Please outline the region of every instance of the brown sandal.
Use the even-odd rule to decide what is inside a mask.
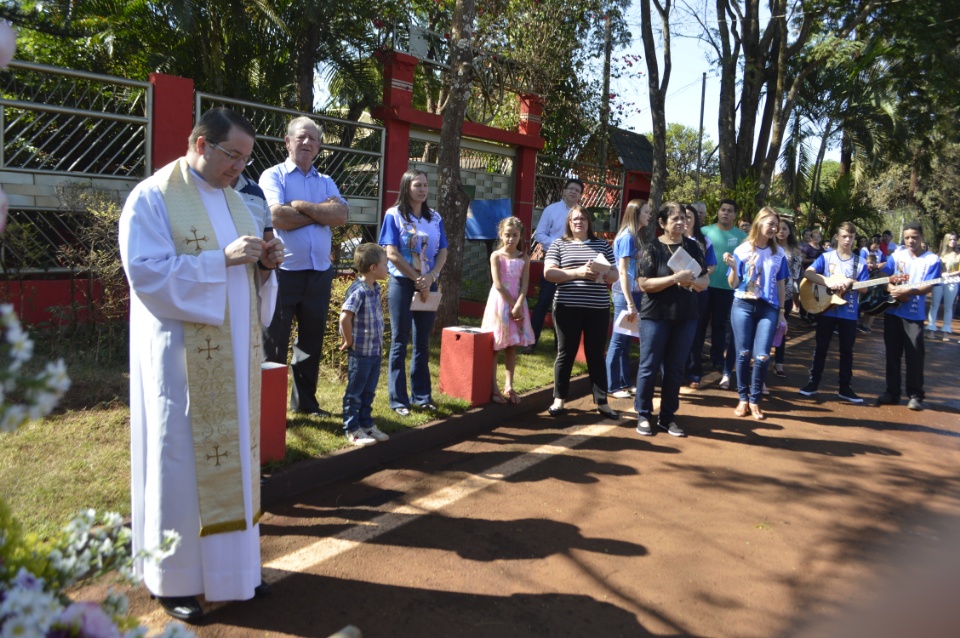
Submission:
[[[520,404],[520,399],[516,392],[512,388],[504,391],[507,401],[512,404]]]
[[[740,402],[734,412],[735,416],[740,417],[744,417],[748,415],[749,411],[748,404],[745,402]]]
[[[503,397],[498,389],[494,389],[491,395],[491,399],[494,403],[499,404],[505,404],[506,402],[505,398]]]
[[[750,404],[749,408],[752,415],[756,420],[764,420],[765,416],[760,409],[759,405],[755,404]]]

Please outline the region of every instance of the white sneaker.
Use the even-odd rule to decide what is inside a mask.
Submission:
[[[730,384],[731,380],[729,375],[723,375],[719,383],[719,388],[724,390],[728,390],[730,388]]]
[[[378,441],[361,429],[345,433],[346,439],[352,444],[356,446],[365,446],[374,444]]]
[[[610,394],[611,397],[619,399],[628,399],[632,397],[631,393],[626,389],[621,389]]]
[[[768,395],[771,393],[770,392],[765,383],[763,383],[762,390],[762,395]]]
[[[389,440],[389,436],[378,429],[377,426],[374,425],[362,431],[369,437],[377,441],[381,442]]]

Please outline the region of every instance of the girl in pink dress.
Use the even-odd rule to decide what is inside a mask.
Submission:
[[[513,377],[516,359],[516,347],[531,346],[535,341],[525,297],[529,279],[529,257],[523,248],[524,226],[517,217],[509,217],[502,220],[497,228],[501,246],[491,254],[490,261],[493,284],[489,294],[482,323],[482,330],[494,332],[494,352],[503,350],[506,372],[503,393],[498,389],[496,364],[493,369],[492,400],[497,403],[519,403],[519,398],[513,388]]]

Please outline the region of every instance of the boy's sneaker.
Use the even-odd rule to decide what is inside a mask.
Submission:
[[[909,401],[907,406],[910,410],[917,411],[922,411],[924,408],[921,400],[915,397],[911,397]]]
[[[376,441],[381,442],[389,440],[389,436],[378,429],[376,425],[371,426],[371,427],[363,429],[364,434]]]
[[[642,436],[652,436],[653,432],[648,421],[645,419],[640,419],[635,431]]]
[[[857,326],[857,330],[862,334],[871,334],[872,330],[864,325],[863,326],[862,324]]]
[[[631,393],[626,389],[622,389],[611,393],[611,397],[619,399],[627,399],[632,397]]]
[[[662,422],[658,424],[660,428],[665,430],[669,434],[673,436],[680,437],[685,437],[685,432],[674,422],[672,422],[665,426]]]
[[[818,383],[810,382],[798,390],[799,394],[806,396],[814,396],[818,394]]]
[[[352,444],[356,446],[365,446],[374,444],[378,441],[365,432],[361,429],[347,432],[346,435],[347,440]]]
[[[863,399],[856,394],[849,386],[840,389],[838,393],[839,398],[851,403],[855,404],[859,404],[863,403]]]
[[[729,375],[723,375],[718,385],[720,389],[727,390],[729,389],[731,380]]]

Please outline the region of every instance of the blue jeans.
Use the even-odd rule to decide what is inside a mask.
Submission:
[[[348,371],[347,384],[343,400],[343,417],[344,429],[348,432],[353,432],[359,429],[367,429],[374,425],[372,414],[372,406],[380,376],[381,360],[381,355],[355,356],[351,350],[348,354]]]
[[[630,350],[633,337],[615,332],[610,339],[606,357],[606,362],[608,385],[608,389],[610,393],[631,387],[630,368]],[[613,293],[614,312],[613,317],[614,323],[622,312],[627,309],[626,297],[622,294]],[[633,293],[634,305],[639,308],[642,293]]]
[[[730,318],[734,295],[733,290],[729,290],[710,287],[709,292],[709,310],[711,317],[711,343],[710,356],[713,367],[728,377],[733,372],[735,363],[735,352],[733,334]]]
[[[652,421],[653,398],[656,376],[663,364],[663,371],[659,422],[667,427],[679,408],[679,393],[684,374],[684,369],[698,323],[697,319],[673,321],[669,320],[640,319],[640,359],[636,385],[635,407],[641,420]]]
[[[429,340],[436,313],[422,311],[412,312],[410,308],[415,290],[414,282],[406,277],[391,276],[388,285],[388,307],[390,316],[392,341],[388,365],[389,389],[389,403],[391,408],[410,407],[411,397],[414,404],[421,405],[432,403],[431,381],[429,369]],[[407,348],[411,335],[411,327],[413,339],[413,352],[410,369],[411,396],[408,397],[406,378],[406,360]],[[431,290],[437,289],[435,284]]]
[[[740,401],[759,405],[762,394],[762,388],[769,363],[771,346],[777,328],[779,309],[763,300],[747,300],[738,298],[734,300],[730,319],[735,339],[737,388]]]

